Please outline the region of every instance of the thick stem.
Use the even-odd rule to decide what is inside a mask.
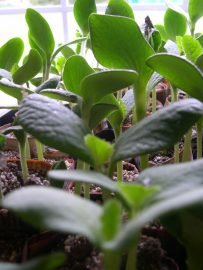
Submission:
[[[30,148],[28,136],[26,136],[26,156],[27,160],[31,159]]]
[[[43,159],[44,161],[43,152],[43,146],[39,141],[35,139],[35,141],[37,152],[37,156],[38,160],[42,161]]]
[[[103,251],[103,256],[104,254],[103,261],[103,269],[106,270],[119,270],[120,268],[120,257],[121,257],[119,253],[108,251]]]
[[[197,121],[197,159],[201,159],[202,157],[202,126],[201,119],[198,123]]]
[[[135,270],[136,268],[136,259],[137,249],[137,245],[133,245],[128,252],[128,254],[126,266],[126,270]]]
[[[27,178],[29,174],[27,165],[26,152],[26,144],[24,143],[21,144],[20,142],[19,144],[20,160],[21,164],[22,174],[24,182],[24,184],[27,180]]]

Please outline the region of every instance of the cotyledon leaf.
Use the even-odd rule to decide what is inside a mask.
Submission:
[[[43,143],[47,145],[55,148],[69,154],[74,157],[78,158],[91,164],[91,158],[88,150],[84,143],[84,137],[90,132],[88,128],[86,128],[81,119],[70,110],[61,105],[56,101],[47,97],[37,94],[33,94],[24,99],[18,114],[19,118],[19,122],[29,134],[31,134],[36,138]]]
[[[77,103],[78,99],[78,96],[73,93],[63,89],[44,89],[40,91],[40,94],[51,98],[59,100],[66,101],[73,103]]]
[[[135,156],[150,153],[168,148],[180,140],[181,138],[193,124],[197,122],[203,114],[203,104],[195,99],[182,100],[184,101],[176,102],[166,108],[164,108],[147,117],[135,126],[130,128],[124,133],[120,135],[115,144],[115,151],[112,158],[114,162]]]
[[[60,232],[69,233],[81,234],[85,236],[94,243],[98,243],[98,238],[100,226],[100,222],[99,221],[102,210],[101,206],[80,197],[52,187],[26,187],[26,188],[12,192],[3,200],[3,206],[14,211],[24,219],[24,220],[38,228],[48,229]]]
[[[158,54],[149,58],[148,57],[147,64],[157,72],[163,76],[178,88],[182,89],[183,91],[187,92],[187,94],[202,101],[203,101],[203,87],[202,89],[203,81],[203,76],[200,70],[191,62],[178,56],[170,54],[166,54],[162,53],[163,54]]]

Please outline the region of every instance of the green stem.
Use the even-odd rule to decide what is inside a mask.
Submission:
[[[140,165],[141,171],[146,170],[144,169],[148,168],[148,155],[144,155],[140,156]]]
[[[106,270],[119,270],[120,268],[120,258],[121,258],[120,254],[112,251],[113,252],[109,251],[103,251],[103,256],[104,254],[103,261],[103,269]]]
[[[174,161],[175,163],[179,163],[179,141],[178,143],[174,145]],[[176,87],[171,85],[172,98],[172,102],[176,102],[178,99],[178,91]]]
[[[134,244],[130,249],[128,252],[127,262],[126,266],[126,270],[135,270],[136,268],[136,260],[137,248],[137,244]]]
[[[44,161],[43,152],[43,146],[39,141],[35,139],[35,141],[37,152],[37,156],[38,160],[42,161],[43,159]]]
[[[202,157],[202,125],[201,120],[197,122],[197,159],[201,159]]]
[[[188,257],[187,262],[188,268],[186,269],[191,270],[203,270],[203,260],[202,258],[201,247],[200,250],[195,249],[191,250],[190,249],[189,251],[187,247],[187,257]]]
[[[29,175],[28,170],[27,164],[26,153],[26,144],[24,143],[19,143],[19,148],[20,158],[22,173],[23,178],[24,182],[25,183],[26,183],[28,175]]]
[[[190,161],[191,153],[191,143],[192,129],[191,129],[186,133],[184,143],[183,157],[182,160],[183,162]]]
[[[90,199],[90,184],[89,183],[85,183],[84,185],[83,183],[84,193],[84,198],[89,199]],[[89,170],[90,166],[90,165],[84,162],[83,161],[83,166],[84,170]]]
[[[190,28],[191,36],[194,36],[195,32],[195,28],[196,26],[194,22],[194,25],[191,21],[190,23]]]
[[[26,156],[27,160],[31,159],[30,148],[28,136],[26,136]]]
[[[122,182],[123,180],[123,165],[122,161],[118,161],[120,162],[117,162],[117,180],[118,182]],[[122,131],[121,125],[117,130],[114,130],[115,136],[115,140],[117,140],[117,139],[120,135]]]
[[[75,186],[74,191],[75,194],[80,196],[81,194],[81,183],[77,182],[75,182]],[[83,162],[81,160],[77,160],[77,163],[76,170],[82,170],[83,168]]]
[[[152,113],[156,112],[156,90],[157,89],[153,88],[152,93]]]

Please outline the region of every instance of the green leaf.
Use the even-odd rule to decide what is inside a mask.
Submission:
[[[160,190],[159,186],[152,186],[146,187],[141,185],[137,185],[126,183],[118,183],[120,189],[123,195],[124,196],[125,196],[129,203],[133,208],[133,209],[137,211],[141,209],[142,205],[145,203],[148,198],[152,197],[152,195]],[[137,183],[137,180],[136,181]]]
[[[18,63],[23,53],[24,48],[24,44],[21,38],[13,38],[6,42],[0,49],[0,68],[7,69],[5,70],[10,71],[12,67],[15,63]]]
[[[51,98],[59,100],[66,101],[73,103],[77,103],[78,99],[77,95],[73,94],[73,93],[63,89],[44,89],[40,91],[40,94]]]
[[[195,24],[203,15],[203,2],[200,0],[189,0],[188,6],[188,10],[191,22],[193,23],[191,24]]]
[[[184,101],[177,102],[149,116],[137,124],[136,126],[132,127],[119,136],[115,144],[115,151],[112,158],[113,162],[126,159],[135,156],[154,152],[165,149],[171,146],[180,140],[181,138],[194,123],[196,123],[203,113],[203,107],[202,103],[194,99],[182,100]]]
[[[155,27],[159,32],[161,36],[162,40],[166,42],[169,38],[163,25],[156,24]]]
[[[42,65],[42,60],[40,55],[36,50],[32,49],[31,49],[25,63],[13,74],[13,79],[14,83],[18,84],[22,84],[29,81],[31,79],[40,72]]]
[[[106,71],[102,71],[88,75],[82,80],[80,90],[80,94],[88,104],[93,104],[97,102],[105,96],[114,92],[122,89],[135,83],[136,80],[138,75],[135,71],[131,70],[108,70]]]
[[[104,241],[106,240],[107,241],[114,239],[119,232],[121,228],[122,215],[122,211],[121,206],[116,200],[111,199],[106,202],[104,206],[103,211],[101,218],[102,228],[101,228]]]
[[[149,38],[149,42],[152,47],[155,51],[155,52],[159,51],[160,48],[162,43],[162,39],[160,34],[159,31],[158,32],[155,28],[150,34]]]
[[[76,55],[71,57],[66,61],[66,62],[63,73],[63,81],[66,88],[67,89],[72,92],[78,95],[82,95],[80,93],[80,85],[83,78],[88,75],[94,73],[94,71],[89,65],[86,60],[82,56]]]
[[[163,75],[162,77],[159,73],[155,72],[154,72],[151,77],[149,81],[148,80],[147,88],[147,92],[148,94],[154,89],[157,84],[163,80]]]
[[[178,88],[182,89],[184,91],[189,95],[202,101],[203,101],[203,89],[202,91],[203,77],[201,71],[194,65],[190,62],[178,56],[166,54],[157,54],[156,56],[152,56],[147,60],[147,64],[152,68],[159,73],[168,80],[174,85]]]
[[[201,33],[201,35],[197,37],[197,39],[203,48],[203,35]]]
[[[17,125],[15,126],[11,126],[7,128],[2,132],[5,134],[9,134],[13,132],[16,138],[20,144],[25,144],[26,140],[26,134],[21,126]]]
[[[109,115],[108,118],[108,120],[113,128],[116,135],[117,137],[118,133],[119,135],[121,131],[121,127],[122,123],[124,120],[126,116],[126,111],[127,113],[125,105],[122,100],[119,100],[118,103],[118,110],[117,110]]]
[[[76,54],[73,49],[68,46],[64,47],[61,51],[62,55],[67,59],[72,56]]]
[[[90,114],[89,125],[90,129],[94,129],[99,123],[111,113],[118,109],[118,103],[114,95],[112,94],[106,96],[98,103],[97,103],[91,107]]]
[[[106,9],[106,11],[105,13],[109,15],[116,15],[120,16],[129,17],[129,18],[134,19],[134,14],[133,10],[126,0],[110,0]]]
[[[6,139],[4,135],[0,134],[0,150],[3,149],[4,145],[5,145]]]
[[[89,134],[85,136],[85,144],[89,150],[92,156],[93,161],[94,159],[94,164],[96,168],[99,168],[105,164],[110,158],[113,152],[113,146],[109,143],[108,142],[97,137]],[[102,148],[102,152],[101,150]]]
[[[25,15],[26,21],[28,25],[31,37],[36,44],[43,52],[46,56],[49,59],[53,52],[54,51],[55,43],[53,35],[49,25],[42,15],[35,10],[30,8],[28,8]]]
[[[60,81],[60,77],[58,76],[54,77],[53,77],[47,80],[38,86],[35,90],[36,93],[40,93],[42,90],[47,89],[56,89]]]
[[[188,60],[189,60],[194,63],[195,63],[198,57],[203,53],[203,49],[200,44],[194,37],[190,36],[186,36],[182,37],[182,47],[185,54]]]
[[[0,80],[0,90],[9,95],[17,99],[17,100],[21,100],[24,96],[24,95],[28,94],[32,94],[33,92],[33,91],[20,85],[15,84],[12,82],[11,82],[4,80]]]
[[[118,68],[133,69],[137,71],[142,78],[142,80],[146,83],[151,75],[151,70],[144,64],[147,58],[155,52],[153,50],[142,34],[140,28],[134,20],[124,17],[117,16],[101,15],[92,14],[90,17],[90,33],[92,48],[95,57],[100,64],[106,67],[113,68]]]
[[[203,54],[201,54],[196,60],[195,64],[203,73]]]
[[[91,13],[96,13],[96,7],[95,0],[76,0],[74,4],[74,16],[77,23],[82,31],[84,36],[85,36],[89,33],[89,29],[88,20]]]
[[[47,255],[39,258],[33,259],[27,262],[19,264],[13,263],[1,262],[0,265],[0,269],[3,270],[37,270],[41,269],[46,270],[53,270],[57,268],[62,265],[65,259],[63,254],[59,253],[52,253],[51,255]]]
[[[178,36],[182,36],[186,33],[187,27],[187,18],[182,14],[171,8],[168,8],[165,13],[164,18],[164,25],[166,32],[170,39],[175,41],[177,35]]]
[[[138,183],[141,183],[147,186],[159,185],[160,190],[155,196],[155,200],[160,200],[167,199],[193,189],[202,185],[203,183],[202,175],[203,171],[203,160],[201,159],[195,161],[178,164],[168,165],[157,167],[150,168],[143,171],[137,179]]]
[[[84,137],[90,132],[85,126],[79,117],[66,107],[59,105],[57,101],[37,94],[33,94],[24,99],[18,114],[19,118],[19,122],[28,133],[32,135],[37,139],[44,144],[62,151],[62,152],[67,153],[74,157],[78,158],[91,164],[91,158],[88,150],[84,143]]]
[[[49,187],[26,187],[23,189],[17,190],[7,195],[3,201],[3,206],[14,211],[27,222],[38,228],[47,229],[67,233],[81,234],[85,236],[94,243],[98,243],[100,239],[99,238],[100,223],[99,221],[102,211],[100,206],[92,202],[61,190]]]

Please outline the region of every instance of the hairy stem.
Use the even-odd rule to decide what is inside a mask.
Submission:
[[[20,158],[22,173],[23,178],[24,182],[24,184],[27,180],[27,178],[29,174],[27,165],[26,152],[26,144],[24,143],[19,143],[19,148]]]

